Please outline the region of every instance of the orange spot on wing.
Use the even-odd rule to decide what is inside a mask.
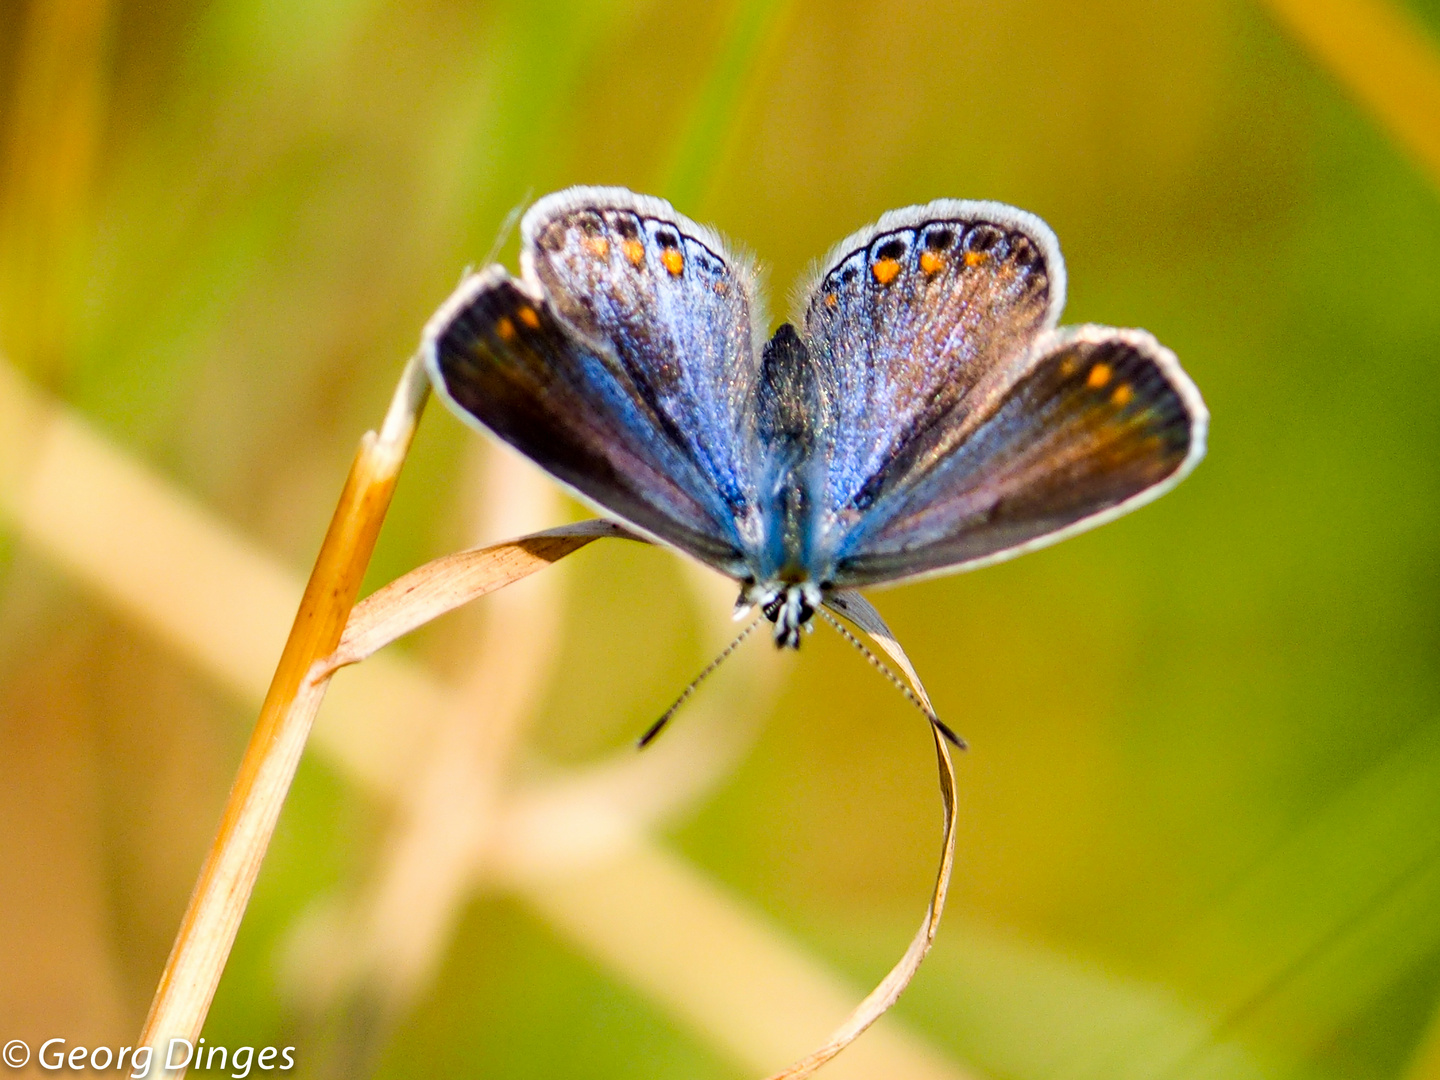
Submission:
[[[628,261],[633,265],[638,267],[644,259],[644,248],[640,241],[633,239],[627,239],[622,244],[622,251]]]
[[[582,238],[582,246],[594,256],[602,258],[608,254],[609,246],[607,239],[601,236],[588,236]]]
[[[823,302],[825,306],[830,309],[836,308],[838,304],[838,298],[836,294],[832,292],[824,294]]]
[[[536,311],[532,308],[528,306],[523,306],[518,311],[518,316],[521,322],[532,330],[539,329],[540,325],[540,320]]]
[[[496,333],[504,341],[511,341],[515,336],[515,328],[513,323],[508,317],[502,316],[496,321]]]
[[[663,250],[661,258],[663,265],[672,276],[678,276],[682,273],[684,265],[684,258],[682,254],[677,248],[668,247]]]
[[[1112,403],[1117,406],[1123,406],[1129,403],[1134,397],[1134,392],[1128,383],[1121,383],[1113,392],[1110,399]]]
[[[878,283],[882,285],[887,285],[897,277],[901,269],[900,264],[897,260],[890,258],[880,258],[872,266],[872,273]]]
[[[927,250],[921,254],[920,261],[920,265],[923,271],[928,275],[933,275],[939,271],[944,265],[944,258],[933,251]]]
[[[1109,365],[1102,362],[1094,365],[1091,369],[1087,378],[1087,385],[1094,389],[1102,388],[1110,381],[1112,370]]]
[[[987,253],[979,251],[967,251],[964,256],[964,260],[967,267],[975,267],[986,261],[988,257]]]

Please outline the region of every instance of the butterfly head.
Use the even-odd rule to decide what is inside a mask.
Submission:
[[[812,628],[811,620],[823,601],[822,588],[810,580],[796,582],[774,581],[748,583],[743,589],[737,603],[737,613],[758,605],[765,617],[774,624],[773,636],[777,647],[799,648],[801,629],[808,631]]]

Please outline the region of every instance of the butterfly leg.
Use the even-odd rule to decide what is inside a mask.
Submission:
[[[777,647],[799,648],[801,629],[809,629],[810,621],[823,601],[821,590],[815,583],[807,581],[799,583],[758,583],[747,586],[737,602],[737,611],[758,604],[766,618],[774,624],[773,636]]]

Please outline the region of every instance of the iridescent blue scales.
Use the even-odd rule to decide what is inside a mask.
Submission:
[[[1002,204],[945,200],[893,212],[838,244],[801,296],[796,326],[786,323],[767,339],[754,270],[712,233],[659,200],[612,188],[573,188],[537,202],[522,219],[521,277],[495,265],[467,278],[426,328],[424,350],[432,381],[457,413],[521,451],[602,512],[739,580],[742,606],[758,605],[775,625],[776,642],[794,647],[816,608],[842,590],[964,569],[1012,556],[1109,520],[1169,490],[1203,457],[1207,415],[1200,395],[1170,352],[1144,331],[1088,326],[1057,329],[1066,283],[1055,237],[1040,219]]]

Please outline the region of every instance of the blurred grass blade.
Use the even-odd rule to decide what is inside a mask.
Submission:
[[[756,93],[756,74],[765,68],[765,61],[783,39],[784,24],[795,8],[794,0],[738,0],[734,7],[712,72],[696,99],[658,189],[671,202],[693,214],[703,207],[708,187]]]
[[[1431,723],[1373,767],[1246,876],[1185,939],[1185,953],[1193,973],[1189,982],[1224,1011],[1205,1045],[1233,1037],[1300,1061],[1323,1046],[1335,1028],[1359,1013],[1440,946],[1440,844],[1434,825],[1440,818],[1440,790],[1433,780],[1440,771],[1440,725]]]
[[[901,959],[819,1048],[769,1080],[804,1080],[846,1048],[893,1005],[914,976],[933,943],[943,910],[953,869],[956,833],[956,781],[949,747],[938,726],[929,725],[937,754],[943,811],[942,854],[932,895],[922,924]],[[867,632],[907,675],[916,694],[933,713],[931,702],[907,655],[874,607],[856,592],[842,592],[830,598],[827,605]]]
[[[1440,189],[1440,48],[1418,19],[1393,0],[1265,0],[1274,16],[1366,107],[1385,130],[1424,169],[1433,185]]]
[[[28,373],[47,384],[62,376],[72,319],[73,273],[89,217],[93,173],[100,147],[107,92],[105,55],[111,14],[107,0],[46,0],[12,7],[7,18],[22,22],[17,75],[3,130],[8,136],[0,151],[0,337],[8,354]]]
[[[354,610],[353,620],[335,653],[314,668],[309,682],[320,682],[343,665],[360,662],[381,648],[444,613],[539,570],[602,536],[635,538],[623,528],[602,520],[592,520],[437,559],[381,589]],[[956,782],[948,745],[937,726],[931,725],[939,769],[944,821],[941,861],[925,918],[906,952],[876,988],[860,1003],[820,1047],[770,1080],[803,1080],[840,1053],[892,1006],[914,976],[933,943],[943,911],[954,861]],[[918,697],[930,708],[930,700],[907,655],[874,607],[857,594],[839,594],[829,605],[866,631],[907,675]]]
[[[539,532],[514,540],[444,556],[430,562],[379,589],[356,606],[337,649],[312,673],[312,680],[330,676],[337,668],[364,660],[381,648],[445,613],[541,570],[600,537],[641,539],[619,525],[601,518]]]

